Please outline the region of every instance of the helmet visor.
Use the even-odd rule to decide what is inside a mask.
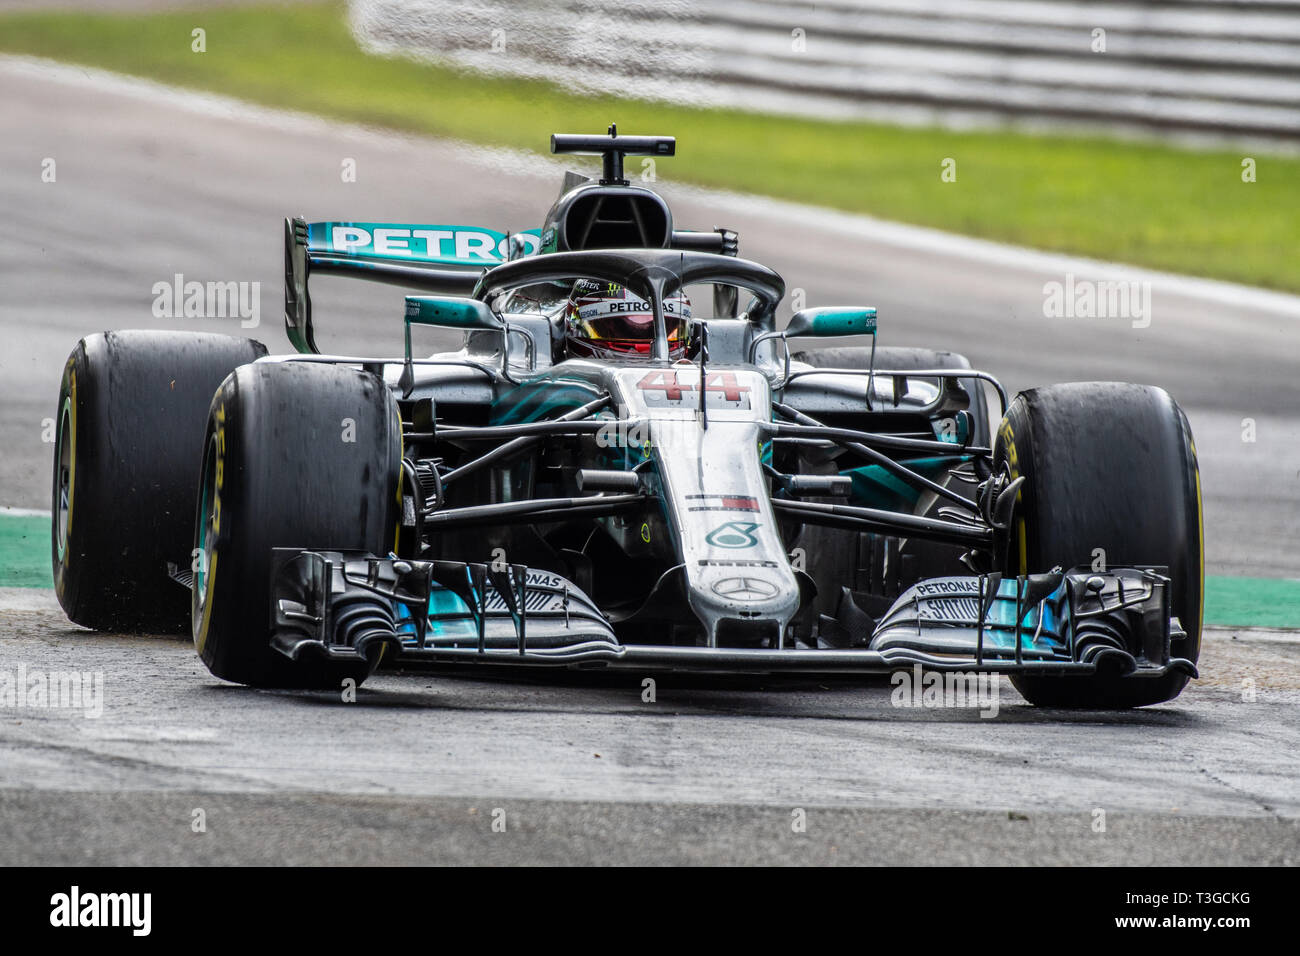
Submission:
[[[620,288],[613,295],[602,290],[602,294],[581,297],[573,306],[570,323],[571,335],[589,342],[627,350],[649,351],[654,338],[653,316],[649,303]],[[676,350],[685,346],[688,336],[690,312],[689,304],[681,297],[671,297],[662,304],[670,349]]]

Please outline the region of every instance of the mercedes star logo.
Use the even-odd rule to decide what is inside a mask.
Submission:
[[[773,584],[765,580],[752,577],[732,577],[718,581],[712,587],[712,591],[722,597],[737,601],[747,602],[760,601],[776,596],[779,589]]]

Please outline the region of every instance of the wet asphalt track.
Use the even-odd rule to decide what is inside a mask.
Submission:
[[[1216,632],[1207,640],[1204,680],[1171,705],[1128,715],[1080,716],[1029,709],[1004,682],[999,715],[892,708],[889,685],[660,683],[657,702],[644,704],[637,681],[537,681],[385,673],[366,685],[355,705],[316,695],[255,692],[214,682],[183,642],[95,635],[69,626],[43,593],[0,590],[0,668],[102,670],[106,711],[96,720],[61,711],[0,710],[0,862],[594,861],[641,862],[1297,862],[1299,650],[1273,634]],[[176,327],[238,332],[238,322],[153,319],[151,285],[172,278],[260,281],[262,324],[250,333],[285,351],[280,315],[281,216],[473,223],[509,228],[537,224],[559,185],[552,165],[317,123],[226,116],[34,73],[0,62],[0,272],[0,504],[46,508],[50,446],[41,442],[41,420],[52,414],[60,365],[78,336],[110,327]],[[775,267],[814,304],[870,301],[881,309],[883,342],[956,348],[1015,388],[1057,380],[1120,378],[1164,384],[1189,409],[1203,464],[1210,573],[1300,574],[1298,312],[1236,305],[1156,288],[1151,327],[1043,319],[1041,285],[1062,271],[911,248],[766,206],[664,187],[682,225],[738,227],[745,253]],[[314,285],[325,346],[341,351],[399,349],[398,291],[336,282]],[[208,833],[189,832],[193,809],[207,809]],[[791,833],[791,810],[808,809],[807,833]],[[41,183],[42,158],[56,158],[58,181]],[[357,160],[358,182],[340,182],[340,162]],[[1254,418],[1257,442],[1241,442],[1241,419]],[[493,809],[505,810],[506,834],[491,832]],[[1107,811],[1107,832],[1093,832],[1094,810]],[[1242,678],[1255,681],[1256,701],[1242,701]]]

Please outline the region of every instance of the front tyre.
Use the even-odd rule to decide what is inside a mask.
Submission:
[[[338,688],[349,677],[360,685],[378,661],[291,660],[271,647],[271,552],[274,547],[364,551],[383,556],[395,550],[400,509],[401,427],[395,400],[378,376],[349,367],[303,362],[246,365],[226,379],[211,404],[195,528],[196,562],[191,615],[197,652],[215,677],[252,686]]]
[[[1174,641],[1170,655],[1196,662],[1200,647],[1203,583],[1203,537],[1199,475],[1194,442],[1186,416],[1166,391],[1155,387],[1118,383],[1074,383],[1037,388],[1019,394],[997,431],[994,468],[1005,466],[1012,476],[1025,476],[1009,530],[1000,540],[1003,573],[1022,574],[1079,566],[1165,566],[1172,581],[1171,607],[1187,636]],[[1027,700],[1036,705],[1074,708],[1119,709],[1158,703],[1176,698],[1189,680],[1185,674],[1171,673],[1159,678],[1127,678],[1105,673],[1083,677],[1012,676],[1012,683]]]

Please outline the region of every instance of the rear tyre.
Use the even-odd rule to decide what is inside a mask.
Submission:
[[[184,588],[168,576],[168,561],[188,571],[204,424],[214,391],[231,371],[266,354],[266,348],[257,341],[216,334],[156,331],[121,331],[91,335],[78,342],[64,368],[57,413],[53,477],[51,553],[55,591],[70,620],[98,631],[186,632],[189,619],[189,599]]]
[[[1009,530],[1000,543],[1004,574],[1039,573],[1054,567],[1092,566],[1099,558],[1108,566],[1167,566],[1172,582],[1172,609],[1187,636],[1174,642],[1172,656],[1197,661],[1200,646],[1203,584],[1203,543],[1199,475],[1194,443],[1186,416],[1165,390],[1153,387],[1118,383],[1079,383],[1050,386],[1023,392],[1013,402],[997,433],[995,464],[1025,478]],[[1179,695],[1189,679],[1182,673],[1151,679],[1099,674],[1087,677],[1011,677],[1018,691],[1032,704],[1067,708],[1120,709],[1165,702]]]
[[[798,540],[805,553],[806,569],[819,589],[814,604],[816,614],[834,616],[840,609],[841,589],[847,587],[852,591],[865,592],[869,586],[860,570],[864,551],[887,547],[889,543],[877,540],[867,547],[863,539],[872,537],[858,532],[808,525]],[[904,587],[916,579],[969,572],[957,560],[967,549],[919,539],[908,539],[891,563],[907,569],[898,580],[898,587]],[[875,367],[879,369],[905,370],[934,368],[968,369],[972,367],[965,356],[954,352],[921,348],[880,346],[876,348]],[[866,347],[834,347],[794,353],[791,358],[819,368],[868,369],[871,364],[871,349]],[[986,447],[991,436],[987,397],[978,379],[965,379],[961,384],[970,396],[969,417],[973,444]],[[893,595],[886,593],[874,598],[865,598],[863,609],[873,613],[881,612],[891,604]]]
[[[194,643],[208,670],[221,679],[254,686],[335,689],[348,677],[360,684],[379,661],[344,662],[308,659],[293,661],[271,647],[271,550],[276,547],[365,551],[382,556],[395,550],[400,509],[401,427],[395,400],[378,376],[349,367],[300,362],[245,366],[227,378],[211,403],[193,544],[201,556],[196,566],[192,614]]]

